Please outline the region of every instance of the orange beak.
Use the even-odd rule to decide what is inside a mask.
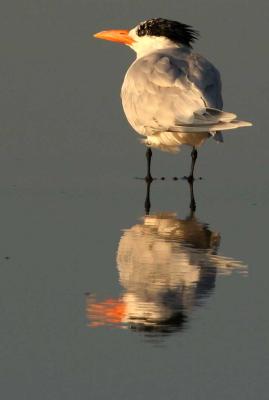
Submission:
[[[129,31],[127,30],[105,30],[107,31],[102,31],[98,33],[94,34],[94,37],[101,39],[107,40],[115,42],[122,43],[128,45],[130,45],[135,42],[134,41],[129,35]]]

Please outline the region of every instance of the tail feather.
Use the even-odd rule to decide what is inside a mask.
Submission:
[[[227,112],[212,108],[207,108],[205,109],[194,113],[193,119],[192,123],[188,124],[183,123],[179,123],[175,126],[169,127],[168,131],[175,132],[183,132],[190,133],[197,132],[195,133],[204,132],[214,132],[224,130],[235,129],[241,127],[251,126],[253,124],[246,121],[242,121],[237,119],[237,115],[233,113]]]
[[[230,122],[223,122],[221,121],[216,123],[198,124],[186,124],[178,125],[170,127],[165,130],[172,132],[198,133],[203,132],[210,132],[226,130],[239,128],[242,127],[252,126],[252,123],[246,121],[234,120]]]
[[[194,112],[192,123],[178,123],[175,125],[169,127],[165,126],[156,128],[150,128],[150,133],[147,138],[142,140],[147,146],[158,148],[165,151],[173,152],[177,152],[181,145],[185,144],[197,147],[203,144],[206,139],[211,136],[218,142],[223,142],[222,131],[244,127],[251,126],[252,123],[245,121],[238,120],[236,114],[227,112],[212,108],[207,108],[195,113]]]
[[[199,112],[194,113],[194,121],[207,124],[210,122],[214,123],[221,122],[228,122],[232,121],[237,118],[236,114],[228,112],[224,112],[224,111],[212,108],[206,108],[205,111]]]

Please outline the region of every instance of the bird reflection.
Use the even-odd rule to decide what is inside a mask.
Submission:
[[[220,243],[220,233],[210,230],[208,225],[199,221],[195,215],[195,202],[192,183],[190,187],[191,201],[190,206],[191,210],[189,215],[182,220],[173,212],[163,212],[150,214],[150,184],[148,184],[145,204],[146,214],[138,223],[124,231],[119,242],[117,253],[117,266],[119,274],[119,281],[123,289],[122,295],[115,299],[109,298],[99,303],[94,296],[87,296],[86,309],[90,327],[109,325],[141,331],[150,335],[164,336],[183,329],[188,325],[188,319],[194,308],[203,304],[203,300],[211,294],[215,287],[217,274],[226,274],[235,270],[242,271],[246,270],[245,266],[240,262],[217,254]]]

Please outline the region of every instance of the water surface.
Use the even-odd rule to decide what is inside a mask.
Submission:
[[[268,103],[267,2],[251,3],[244,0],[222,2],[207,0],[200,4],[193,0],[160,2],[84,1],[28,1],[3,2],[1,10],[0,123],[0,319],[0,377],[1,397],[6,400],[16,399],[39,400],[86,398],[95,399],[219,399],[264,400],[268,398],[268,218]],[[184,149],[176,156],[154,151],[152,169],[154,177],[166,177],[166,181],[154,180],[151,189],[151,208],[147,216],[145,212],[146,184],[133,178],[145,175],[145,150],[126,121],[121,108],[119,93],[124,73],[134,57],[128,48],[92,39],[92,33],[108,28],[130,28],[139,21],[155,16],[174,18],[193,25],[202,35],[195,48],[209,58],[221,70],[225,110],[237,113],[243,119],[253,121],[255,126],[226,134],[222,146],[210,141],[198,152],[197,175],[204,178],[195,182],[196,211],[191,215],[188,183],[171,179],[185,175],[190,167],[190,150]]]

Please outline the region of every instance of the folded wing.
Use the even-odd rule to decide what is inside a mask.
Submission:
[[[122,89],[122,102],[127,118],[134,129],[143,135],[151,135],[162,132],[177,132],[192,133],[209,132],[214,134],[218,131],[252,125],[250,123],[238,120],[235,114],[222,111],[221,82],[219,72],[211,63],[201,56],[184,49],[169,49],[164,55],[161,51],[155,52],[140,59],[133,63],[126,75]]]

